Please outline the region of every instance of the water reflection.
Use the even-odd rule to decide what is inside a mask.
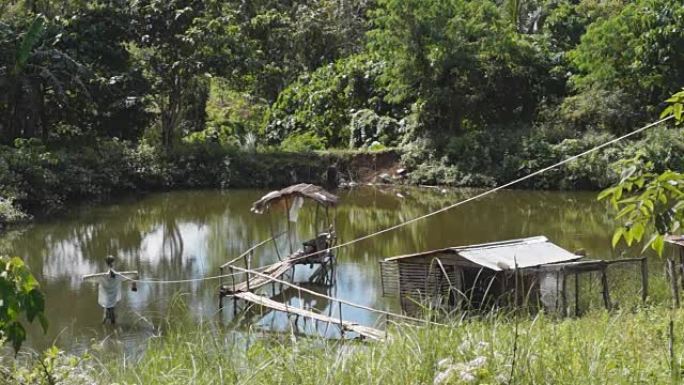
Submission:
[[[97,291],[94,284],[81,282],[81,275],[105,270],[104,256],[116,255],[118,269],[138,269],[143,277],[165,280],[196,278],[217,274],[220,265],[260,241],[285,228],[284,216],[254,215],[249,210],[251,203],[266,192],[261,190],[240,190],[236,191],[187,191],[156,194],[102,206],[85,206],[73,209],[67,217],[39,221],[30,227],[5,234],[0,241],[0,247],[11,254],[25,257],[47,293],[47,310],[51,325],[47,337],[34,332],[30,344],[39,348],[51,343],[61,331],[63,345],[79,338],[86,343],[90,337],[100,338],[111,331],[100,326],[101,310],[96,303]],[[597,202],[593,193],[577,193],[504,191],[369,240],[339,250],[335,284],[327,294],[369,306],[396,311],[396,303],[381,296],[378,261],[384,257],[436,248],[543,234],[566,249],[585,249],[590,257],[609,258],[617,253],[610,248],[611,216],[603,203]],[[421,215],[477,193],[471,190],[454,190],[445,193],[431,189],[389,188],[361,188],[340,192],[341,204],[335,211],[338,239],[340,243]],[[137,292],[126,291],[120,307],[120,317],[133,339],[141,333],[133,328],[141,315],[153,320],[165,315],[174,292],[183,291],[194,315],[198,317],[212,317],[216,314],[218,280],[177,285],[140,284]],[[296,230],[306,237],[315,232],[313,204],[304,205]],[[290,324],[286,315],[269,313],[259,317],[258,326],[284,331]],[[343,318],[371,326],[377,321],[376,316],[362,310],[342,306]],[[301,301],[323,313],[337,316],[338,306],[304,294]],[[254,267],[278,260],[273,244],[258,250],[254,257]],[[286,290],[281,298],[293,306],[299,306],[299,295]],[[276,245],[284,255],[288,248],[288,239],[281,236]],[[302,267],[295,280],[305,281],[307,272]],[[302,239],[296,237],[292,239],[296,248]]]

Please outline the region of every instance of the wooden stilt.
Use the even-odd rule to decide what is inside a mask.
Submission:
[[[219,288],[223,288],[223,275],[224,270],[223,267],[220,267],[219,269],[220,273],[219,284]],[[220,311],[223,307],[223,294],[220,290],[219,295],[219,309]]]
[[[680,288],[684,288],[684,247],[680,246],[675,246],[678,248],[679,252],[679,262],[678,271],[680,275]]]
[[[606,309],[609,310],[611,309],[611,305],[609,291],[607,272],[607,267],[603,266],[601,270],[602,289],[604,304]]]
[[[344,337],[344,327],[342,311],[342,303],[340,302],[338,302],[339,308],[339,321],[341,333],[342,337]]]
[[[318,235],[320,231],[319,229],[318,216],[320,204],[317,204],[316,207],[315,211],[314,224],[315,236],[317,236]]]
[[[251,291],[250,286],[251,277],[249,272],[247,272],[246,275],[246,285],[247,291]],[[247,256],[244,257],[245,261],[245,265],[247,270],[251,270],[250,267],[250,258]]]
[[[276,255],[279,261],[282,261],[277,242],[278,235],[277,237],[274,231],[273,222],[271,218],[269,218],[269,227],[271,232],[273,243],[274,249],[276,253]]]
[[[286,220],[288,237],[289,251],[291,255],[293,253],[293,249],[291,235],[291,228],[289,214],[290,208],[289,203],[287,199],[284,200],[285,203],[286,209]]]
[[[668,266],[668,270],[670,277],[671,288],[671,292],[673,299],[673,304],[674,308],[680,308],[680,300],[677,279],[677,270],[675,266],[674,258],[670,256],[667,260]]]
[[[644,303],[647,301],[648,293],[648,261],[646,257],[644,257],[641,262],[641,270],[642,296],[642,300]]]
[[[579,273],[575,272],[574,276],[575,282],[574,281],[575,287],[575,316],[579,318],[580,313],[579,306],[579,297],[580,299],[579,292]]]
[[[561,313],[563,317],[567,317],[568,313],[567,294],[567,275],[564,269],[561,269],[561,276],[562,274],[561,283],[562,287],[561,288],[562,308],[562,312]]]

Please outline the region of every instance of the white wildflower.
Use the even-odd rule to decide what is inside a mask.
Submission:
[[[487,357],[483,356],[479,356],[468,362],[467,366],[472,369],[475,369],[483,367],[486,363],[487,361]]]
[[[448,368],[448,367],[452,365],[453,361],[453,359],[449,357],[448,357],[438,361],[437,366],[439,368],[443,370]]]
[[[451,367],[446,370],[441,372],[438,372],[435,376],[433,383],[434,385],[438,385],[446,383],[451,377],[455,368]]]
[[[474,382],[476,379],[476,377],[472,372],[468,371],[462,371],[459,373],[459,377],[461,381],[466,382]]]

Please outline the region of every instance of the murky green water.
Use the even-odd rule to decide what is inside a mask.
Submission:
[[[63,346],[87,346],[90,341],[110,336],[126,346],[134,346],[154,331],[149,322],[154,324],[167,315],[173,295],[181,291],[195,319],[217,317],[217,281],[169,285],[140,284],[137,292],[126,290],[118,309],[120,323],[115,329],[101,325],[102,312],[97,303],[97,286],[81,280],[82,275],[105,270],[104,257],[109,254],[117,256],[119,270],[140,270],[143,279],[176,280],[216,275],[220,265],[271,234],[270,226],[285,228],[282,216],[255,215],[249,211],[251,203],[266,192],[258,190],[234,191],[194,191],[162,193],[100,206],[77,207],[64,217],[41,220],[27,228],[10,232],[0,239],[1,247],[26,258],[47,294],[47,314],[51,325],[46,336],[33,332],[29,345],[35,348],[45,347],[54,341]],[[569,250],[584,248],[591,258],[612,258],[617,253],[610,248],[611,216],[604,204],[596,201],[594,193],[504,191],[401,229],[339,250],[335,286],[325,290],[327,294],[377,308],[397,310],[393,300],[382,297],[378,261],[385,257],[428,249],[537,235],[544,235]],[[340,241],[344,242],[437,209],[473,194],[467,190],[441,192],[435,189],[361,188],[338,192],[342,201],[335,214]],[[254,319],[261,328],[281,330],[289,327],[285,315],[268,314]],[[376,322],[375,314],[344,306],[343,319],[371,325]],[[313,205],[304,205],[297,227],[300,233],[313,234]],[[326,314],[337,315],[338,306],[310,296],[303,296],[304,303]],[[272,243],[256,253],[254,265],[263,265],[277,260]],[[300,303],[297,292],[286,292],[284,298],[295,307]],[[303,266],[297,270],[296,281],[306,280],[308,272]],[[220,315],[228,322],[232,316],[232,309]],[[284,253],[288,247],[286,240],[281,238],[280,249]]]

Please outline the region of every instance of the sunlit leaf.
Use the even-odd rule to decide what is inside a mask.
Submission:
[[[662,235],[657,235],[651,244],[652,249],[659,255],[657,256],[662,256],[664,247],[664,236]]]
[[[612,240],[612,246],[614,249],[619,242],[624,233],[625,230],[624,227],[618,227],[620,228],[616,229],[613,235]]]

